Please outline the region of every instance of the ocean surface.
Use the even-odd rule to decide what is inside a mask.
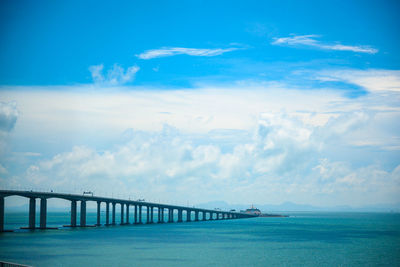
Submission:
[[[38,266],[208,266],[400,266],[400,213],[287,213],[291,216],[287,218],[260,218],[199,222],[190,222],[167,224],[111,226],[113,227],[63,228],[59,230],[38,230],[34,231],[20,230],[16,232],[0,234],[0,260],[8,261]],[[13,229],[28,225],[27,213],[6,213],[6,229]],[[70,223],[69,213],[48,212],[48,226],[58,226]],[[96,220],[96,213],[88,213],[87,224],[94,224]]]

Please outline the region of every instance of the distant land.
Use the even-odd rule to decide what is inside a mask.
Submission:
[[[316,206],[305,204],[298,204],[291,202],[286,202],[274,205],[272,204],[252,204],[264,213],[275,212],[314,212],[318,211],[323,212],[396,212],[400,212],[400,202],[392,204],[382,204],[370,205],[355,207],[345,205],[328,207],[324,206]],[[195,205],[194,207],[201,208],[213,209],[218,208],[222,210],[229,210],[234,209],[238,211],[247,209],[251,207],[251,204],[230,204],[224,201],[213,201]],[[30,208],[28,204],[25,204],[17,206],[6,206],[6,211],[18,212],[22,211],[26,211]],[[60,207],[48,205],[48,211],[69,211],[70,207],[66,206]],[[96,208],[88,206],[87,211],[96,211]],[[39,205],[36,210],[39,211]],[[117,212],[119,212],[119,208],[117,208]]]

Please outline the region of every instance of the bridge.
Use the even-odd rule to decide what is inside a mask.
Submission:
[[[257,217],[254,215],[228,211],[214,210],[157,203],[102,197],[90,195],[67,194],[59,193],[10,190],[0,190],[0,232],[5,231],[4,226],[4,198],[11,196],[19,196],[29,198],[29,223],[27,229],[48,229],[46,224],[47,216],[47,200],[51,198],[56,198],[71,201],[71,219],[69,227],[86,227],[86,202],[93,201],[97,203],[97,221],[96,226],[101,226],[101,203],[105,203],[105,226],[116,225],[116,206],[119,205],[120,209],[120,225],[130,224],[130,207],[133,207],[133,224],[150,224],[155,223],[155,213],[157,213],[157,223],[161,223],[168,222],[168,223],[181,222],[235,219]],[[38,228],[36,222],[36,200],[40,200],[40,219]],[[77,222],[77,212],[78,202],[80,208],[79,225]],[[143,209],[146,211],[146,220],[144,221],[142,214]],[[177,220],[174,220],[174,213],[177,212]],[[166,212],[167,220],[165,220],[164,212]],[[110,207],[111,209],[111,219],[110,216]],[[185,211],[186,216],[183,215]]]

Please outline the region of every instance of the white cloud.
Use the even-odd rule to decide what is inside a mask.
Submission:
[[[26,179],[33,187],[44,183],[57,190],[73,190],[73,188],[88,188],[99,194],[112,191],[146,197],[150,199],[156,195],[163,199],[173,199],[184,205],[187,199],[201,203],[207,199],[223,199],[233,203],[245,199],[260,202],[279,202],[285,199],[309,200],[318,201],[320,194],[330,195],[330,201],[324,204],[359,204],[370,204],[375,201],[388,202],[397,201],[400,188],[399,167],[387,170],[371,161],[360,167],[356,167],[354,163],[329,159],[329,151],[338,146],[352,146],[341,140],[342,131],[334,131],[336,127],[346,128],[346,134],[351,134],[358,129],[347,126],[355,123],[352,116],[340,116],[324,126],[320,127],[304,123],[296,117],[283,113],[266,113],[261,115],[253,135],[231,145],[229,149],[224,149],[220,143],[206,135],[188,135],[168,125],[158,132],[133,131],[129,140],[122,144],[101,152],[82,146],[76,146],[71,151],[62,153],[27,168]],[[224,135],[228,139],[237,132],[224,131]],[[322,132],[331,132],[330,138],[317,133]],[[361,116],[355,118],[361,118],[360,125],[365,123]],[[341,195],[344,199],[336,199],[337,194]],[[358,157],[370,157],[370,153]],[[338,153],[336,157],[345,156]]]
[[[350,51],[354,52],[363,53],[374,54],[378,52],[378,50],[369,46],[360,46],[344,45],[339,43],[331,44],[321,42],[315,39],[321,36],[318,35],[298,35],[300,36],[284,37],[278,38],[274,38],[274,41],[270,44],[277,45],[298,46],[303,46],[314,47],[320,49],[326,50],[345,51]]]
[[[148,50],[136,56],[141,59],[145,59],[145,60],[154,58],[172,56],[186,54],[184,55],[197,56],[207,56],[207,57],[220,55],[224,53],[234,51],[240,49],[235,47],[223,49],[219,48],[215,49],[204,49],[192,48],[172,47],[165,47],[158,49]]]
[[[8,146],[10,135],[13,131],[15,127],[17,120],[20,116],[20,112],[17,108],[17,103],[14,99],[10,99],[6,102],[1,102],[0,100],[0,159],[1,161],[1,157],[5,154],[6,149]],[[0,173],[2,173],[2,168],[0,168]]]
[[[25,150],[40,153],[41,157],[23,157],[29,162],[5,163],[8,172],[0,182],[3,187],[22,185],[34,188],[44,184],[56,190],[78,191],[82,188],[92,190],[99,194],[120,192],[152,200],[174,200],[182,204],[221,199],[231,202],[252,202],[275,203],[290,201],[325,205],[350,204],[368,204],[399,201],[400,183],[399,169],[400,125],[399,93],[395,90],[387,91],[370,90],[369,94],[350,99],[343,96],[340,90],[308,90],[293,88],[284,84],[251,84],[243,82],[230,87],[208,85],[201,88],[183,90],[161,90],[132,87],[115,88],[111,91],[97,86],[94,93],[86,87],[77,87],[72,90],[60,90],[56,88],[2,88],[2,97],[5,101],[16,100],[21,114],[13,133],[13,140],[19,147],[33,143],[40,143],[39,147]],[[368,70],[347,78],[352,82],[383,74]],[[327,71],[324,75],[333,80],[345,78]],[[13,163],[25,173],[14,173]],[[316,72],[313,77],[322,77],[323,72]]]
[[[360,70],[349,69],[345,70],[341,69],[337,70],[333,69],[334,70],[329,70],[321,71],[317,73],[315,79],[323,81],[340,81],[355,84],[362,87],[371,92],[386,91],[391,91],[400,92],[400,70],[382,70],[378,69]]]
[[[90,71],[92,76],[93,82],[97,84],[108,85],[112,86],[121,85],[125,84],[134,80],[136,73],[141,69],[137,66],[133,66],[129,67],[126,71],[122,67],[115,63],[112,68],[108,70],[106,76],[103,75],[103,71],[104,67],[102,63],[101,65],[94,65],[89,67],[89,71]]]
[[[14,127],[16,123],[19,113],[17,108],[17,104],[14,100],[10,102],[0,102],[0,132],[7,132],[11,131]]]

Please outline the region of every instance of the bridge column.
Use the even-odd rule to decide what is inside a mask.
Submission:
[[[116,223],[115,218],[115,214],[116,204],[114,201],[112,204],[112,225],[115,225]]]
[[[123,225],[124,223],[124,204],[122,203],[120,203],[121,209],[121,220],[120,224]]]
[[[134,223],[137,224],[138,222],[138,215],[137,217],[138,213],[138,206],[137,205],[133,206],[135,207],[134,210]]]
[[[161,210],[161,223],[164,223],[164,206]]]
[[[173,208],[168,208],[168,223],[173,223]]]
[[[199,221],[199,215],[198,217],[199,213],[198,211],[195,211],[195,221]]]
[[[190,222],[191,220],[191,211],[189,210],[187,210],[187,222]]]
[[[35,229],[35,225],[36,207],[36,199],[32,197],[31,196],[29,203],[29,228],[31,229]]]
[[[0,199],[0,232],[4,231],[4,197],[1,196]]]
[[[77,210],[77,201],[75,200],[71,200],[71,227],[76,227]]]
[[[129,224],[129,204],[126,204],[126,224]]]
[[[204,211],[202,212],[203,216],[202,220],[205,221],[206,219],[206,214],[208,214]]]
[[[142,224],[142,205],[139,205],[139,224]]]
[[[182,209],[178,209],[178,222],[182,222]]]
[[[107,202],[106,203],[106,225],[109,225],[109,204],[111,203]]]
[[[42,229],[46,229],[46,225],[47,209],[47,199],[45,198],[41,198],[40,205],[40,228]]]
[[[82,227],[86,226],[86,201],[82,200],[81,199],[81,204],[80,209],[81,207],[80,214],[80,226]]]
[[[161,207],[158,207],[158,223],[161,223],[162,222],[161,217]]]
[[[149,224],[150,212],[150,208],[148,205],[146,208],[146,223]]]
[[[154,214],[153,211],[154,207],[152,205],[150,213],[150,223],[154,223],[154,216],[153,218]]]
[[[101,202],[99,201],[97,201],[97,224],[95,225],[99,226],[101,225],[100,222],[100,214]]]

